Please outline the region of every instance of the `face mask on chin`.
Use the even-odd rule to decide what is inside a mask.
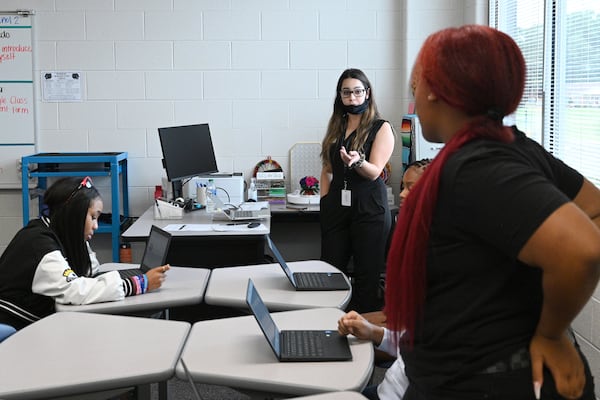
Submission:
[[[369,100],[367,98],[362,104],[358,105],[344,105],[344,111],[347,113],[356,115],[364,113],[368,108],[369,104]]]

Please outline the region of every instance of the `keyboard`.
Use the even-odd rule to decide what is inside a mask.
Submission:
[[[244,220],[261,219],[262,217],[259,210],[248,210],[236,209],[234,210],[230,209],[227,210],[223,210],[224,213],[226,213],[229,219],[234,221],[238,220],[242,221]]]
[[[294,279],[299,287],[323,288],[327,286],[324,280],[324,275],[318,273],[312,274],[314,273],[308,273],[294,273]]]
[[[254,212],[256,211],[248,210],[235,210],[231,211],[231,216],[235,218],[243,218],[254,217],[256,213]]]
[[[282,331],[282,339],[283,349],[282,353],[294,357],[317,357],[323,355],[323,347],[322,342],[318,339],[321,337],[320,332],[306,331],[297,330],[299,331]]]
[[[144,273],[141,269],[137,268],[139,269],[128,269],[118,270],[119,274],[120,274],[121,278],[127,278],[132,277],[138,275],[143,275]]]

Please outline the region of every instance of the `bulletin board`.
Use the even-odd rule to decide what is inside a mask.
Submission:
[[[32,20],[33,12],[29,10],[0,11],[0,158],[0,189],[21,188],[21,180],[19,168],[19,161],[22,156],[35,153],[35,133],[33,75]]]

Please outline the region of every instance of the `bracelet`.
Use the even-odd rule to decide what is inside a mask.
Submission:
[[[365,160],[365,155],[364,153],[360,153],[360,157],[359,160],[355,161],[355,162],[348,166],[348,170],[349,169],[361,168]]]
[[[134,294],[138,295],[141,294],[141,288],[140,281],[140,277],[136,275],[137,276],[133,276],[133,278],[135,285],[136,289],[136,293]]]
[[[146,274],[144,274],[142,275],[144,283],[143,286],[143,293],[146,293],[148,289],[148,285],[149,283],[148,278]]]

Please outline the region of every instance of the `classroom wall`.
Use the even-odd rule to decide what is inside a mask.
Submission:
[[[408,78],[414,57],[423,39],[430,33],[442,27],[476,21],[478,10],[487,10],[487,0],[431,0],[427,1],[293,0],[3,0],[3,9],[34,9],[34,68],[37,152],[127,151],[129,155],[129,190],[131,215],[137,217],[151,205],[155,185],[160,184],[163,174],[157,127],[209,122],[220,171],[241,172],[248,179],[256,163],[270,155],[287,170],[289,150],[295,142],[321,141],[331,112],[337,78],[346,67],[362,68],[369,76],[382,115],[398,129],[409,102]],[[42,102],[40,86],[40,71],[77,71],[83,76],[83,102]],[[20,191],[0,191],[0,220],[4,228],[0,234],[0,252],[21,225]],[[402,172],[400,147],[398,140],[392,159],[391,185],[397,197]],[[98,178],[94,181],[104,194],[105,209],[111,208],[107,178]]]

